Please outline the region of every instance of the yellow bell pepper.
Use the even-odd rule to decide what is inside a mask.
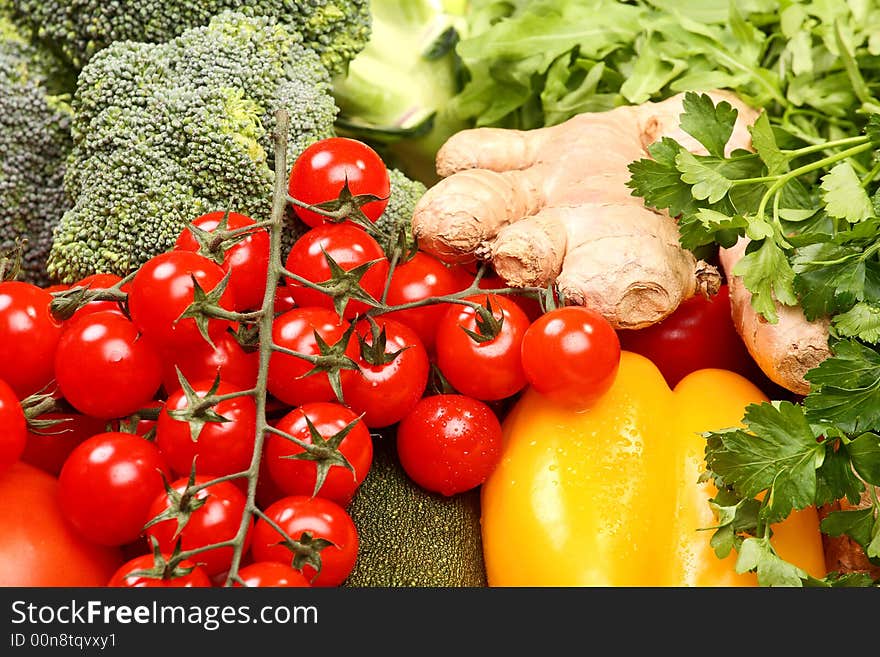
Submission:
[[[489,585],[493,586],[756,586],[755,574],[734,572],[735,552],[721,561],[709,545],[712,531],[699,531],[717,524],[707,500],[715,494],[714,486],[696,483],[704,467],[704,440],[699,433],[739,425],[746,405],[767,400],[758,389],[740,375],[721,370],[704,370],[689,375],[672,392],[655,366],[642,356],[624,351],[615,385],[590,409],[580,412],[560,407],[531,389],[527,391],[504,421],[504,448],[501,463],[482,488],[482,534]],[[773,544],[780,556],[819,578],[826,574],[816,510],[812,508],[797,512],[774,528]]]

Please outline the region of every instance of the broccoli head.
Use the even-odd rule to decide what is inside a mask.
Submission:
[[[132,40],[155,43],[167,41],[188,29],[205,25],[215,16],[230,9],[251,17],[274,17],[303,35],[305,45],[320,54],[325,65],[334,74],[342,71],[349,60],[365,46],[370,34],[369,0],[137,0],[18,0],[7,0],[13,7],[15,20],[33,31],[38,37],[57,46],[73,66],[81,69],[96,52],[116,41]]]
[[[68,282],[95,272],[129,273],[155,254],[169,249],[184,226],[202,213],[229,208],[262,221],[270,216],[273,179],[271,136],[274,109],[285,107],[291,115],[290,161],[312,142],[332,135],[336,111],[328,71],[299,34],[271,18],[227,12],[215,17],[207,26],[195,28],[164,44],[115,42],[97,54],[81,72],[74,97],[73,148],[64,185],[73,202],[56,229],[47,269],[56,279]]]
[[[71,148],[70,123],[72,114],[66,96],[58,93],[59,71],[49,54],[31,45],[0,14],[0,154],[0,251],[11,250],[23,237],[29,240],[23,258],[23,278],[36,283],[47,283],[46,260],[52,241],[53,230],[69,203],[64,192],[63,181],[66,158]]]
[[[405,230],[406,248],[411,247],[413,240],[411,226],[412,215],[416,204],[426,191],[426,187],[421,181],[409,179],[401,170],[389,168],[390,193],[386,207],[382,214],[376,221],[374,234],[380,242],[386,253],[390,254],[398,244],[402,229]]]

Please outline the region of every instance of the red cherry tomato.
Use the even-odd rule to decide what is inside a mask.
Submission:
[[[613,327],[598,313],[585,307],[569,306],[550,311],[539,318],[526,330],[522,345],[522,364],[530,385],[539,392],[564,404],[583,408],[589,405],[608,390],[616,377],[620,359],[620,345]]]
[[[182,560],[177,567],[182,571],[191,570],[182,573],[178,576],[168,577],[157,576],[153,577],[140,574],[133,574],[139,571],[149,571],[155,568],[155,560],[154,555],[148,554],[131,559],[120,567],[112,576],[107,584],[108,587],[121,588],[178,588],[211,587],[211,580],[203,569],[188,560]],[[170,559],[170,554],[162,554],[165,560]]]
[[[153,257],[140,268],[131,283],[128,302],[132,321],[144,335],[162,348],[186,348],[203,340],[194,318],[178,319],[194,300],[194,278],[205,293],[211,293],[226,274],[219,265],[196,253],[178,250],[164,253]],[[230,321],[212,318],[208,322],[208,333],[212,340],[218,338],[230,325]],[[221,296],[219,305],[226,310],[233,311],[235,304],[232,288],[227,287]]]
[[[276,315],[283,313],[296,307],[296,302],[289,287],[285,284],[280,282],[276,288],[274,303],[274,311]]]
[[[390,181],[386,165],[374,150],[362,142],[348,138],[333,137],[316,142],[304,150],[292,167],[289,182],[289,194],[295,198],[310,205],[315,205],[338,198],[346,182],[352,195],[371,194],[383,200],[372,201],[361,206],[361,210],[369,220],[375,222],[385,209],[390,192]],[[297,216],[309,226],[315,227],[325,223],[325,217],[312,211],[294,206]]]
[[[364,423],[371,428],[387,427],[400,421],[415,405],[422,396],[427,384],[430,365],[427,354],[415,332],[399,322],[380,316],[377,321],[377,326],[385,331],[385,344],[381,358],[396,354],[390,362],[384,363],[376,358],[381,356],[370,351],[373,346],[372,326],[364,319],[356,325],[356,332],[364,343],[357,361],[359,369],[348,378],[343,389],[345,401],[357,415],[363,414]]]
[[[521,347],[523,336],[529,324],[527,316],[513,301],[499,295],[470,296],[468,300],[485,306],[487,297],[491,304],[493,316],[497,319],[503,318],[499,334],[491,340],[479,342],[465,332],[465,328],[473,332],[479,332],[476,321],[477,310],[469,306],[455,305],[449,309],[440,322],[437,333],[437,364],[441,372],[458,392],[482,400],[499,400],[513,395],[527,384],[521,361]]]
[[[129,415],[146,406],[152,401],[161,383],[161,363],[158,353],[152,344],[142,338],[133,323],[117,311],[105,311],[88,313],[72,324],[64,331],[55,356],[55,373],[61,394],[78,411],[92,417],[109,419]]]
[[[24,412],[15,393],[9,385],[0,379],[0,475],[21,457],[25,447],[27,438],[27,424]]]
[[[351,471],[341,463],[331,463],[321,488],[316,492],[318,466],[316,461],[293,458],[306,452],[304,448],[278,434],[269,433],[266,450],[267,468],[271,478],[285,495],[320,496],[346,506],[368,473],[372,460],[372,439],[366,426],[350,409],[335,403],[320,402],[307,404],[292,411],[275,424],[278,429],[307,444],[314,444],[306,417],[312,424],[324,441],[330,440],[351,425],[349,430],[337,447],[338,453],[353,467]]]
[[[299,238],[289,252],[285,266],[288,271],[314,283],[324,283],[331,280],[332,273],[328,257],[337,263],[343,270],[348,271],[376,260],[360,278],[360,285],[373,299],[380,300],[387,279],[389,264],[380,245],[362,229],[350,223],[320,225]],[[288,277],[286,284],[297,305],[301,307],[312,306],[334,308],[333,297],[305,286]],[[363,301],[350,300],[345,307],[344,316],[349,319],[368,310],[370,306]]]
[[[265,291],[270,252],[269,235],[265,229],[255,229],[226,250],[222,267],[226,271],[230,271],[229,286],[232,290],[236,309],[242,311],[261,308]],[[192,221],[193,225],[209,233],[215,231],[222,221],[226,212],[218,211],[205,214]],[[192,231],[187,227],[179,236],[175,245],[176,249],[199,252],[200,246]],[[227,230],[235,230],[254,225],[254,220],[247,216],[234,212],[228,212]]]
[[[449,295],[463,289],[453,271],[437,259],[423,252],[417,252],[411,260],[396,266],[392,273],[386,301],[389,306],[398,306],[430,298]],[[414,330],[428,353],[433,353],[435,346],[437,327],[451,305],[444,303],[434,303],[429,305],[386,313],[384,317],[398,321]]]
[[[755,381],[766,381],[749,354],[732,321],[728,285],[721,286],[718,293],[709,299],[698,295],[684,301],[669,317],[654,325],[639,330],[622,330],[618,332],[622,348],[645,356],[657,365],[670,387],[674,387],[686,375],[697,370],[707,368],[718,368],[736,372]]]
[[[0,475],[0,522],[4,530],[0,533],[0,587],[102,587],[123,560],[119,549],[98,545],[74,531],[60,506],[59,485],[55,478],[30,465],[18,462]]]
[[[108,311],[112,311],[122,315],[123,313],[121,303],[114,301],[99,301],[95,300],[88,303],[74,312],[72,316],[67,320],[67,324],[70,324],[82,317],[95,312]],[[122,279],[119,275],[102,273],[88,276],[74,283],[72,287],[81,287],[93,290],[107,289],[112,287]],[[127,292],[130,286],[126,285],[121,288],[122,292]]]
[[[104,420],[76,413],[51,412],[39,416],[36,420],[60,420],[57,424],[41,429],[29,429],[26,445],[21,460],[55,476],[59,474],[64,463],[71,452],[81,443],[87,439],[106,431],[108,423]]]
[[[469,490],[483,483],[497,466],[501,456],[502,433],[498,417],[485,403],[462,395],[436,395],[422,399],[400,423],[397,434],[397,449],[401,464],[408,476],[423,488],[449,496]]]
[[[238,396],[218,402],[212,407],[214,412],[228,421],[205,421],[194,442],[189,422],[172,417],[169,412],[188,409],[189,405],[184,392],[180,389],[170,395],[159,416],[156,434],[156,443],[173,472],[179,476],[187,476],[191,470],[195,458],[197,472],[202,475],[222,476],[246,470],[251,463],[254,447],[256,427],[256,404],[251,396]],[[202,380],[189,383],[200,398],[204,398],[214,382]],[[215,394],[224,395],[235,392],[238,388],[221,382]]]
[[[0,282],[0,376],[15,392],[19,399],[45,389],[54,377],[54,358],[56,349],[62,333],[62,323],[55,320],[48,308],[53,299],[51,294],[31,284],[14,281]]]
[[[258,587],[262,588],[275,587],[310,587],[309,582],[301,572],[285,564],[274,562],[263,561],[251,564],[239,570],[239,577],[247,587]],[[237,582],[233,585],[237,587],[243,586]]]
[[[277,317],[273,325],[272,340],[277,345],[296,352],[315,357],[321,353],[315,337],[316,332],[329,347],[342,341],[349,324],[340,320],[334,311],[324,308],[307,307],[294,309]],[[267,389],[274,397],[291,406],[296,406],[311,402],[330,401],[336,399],[327,374],[322,372],[308,374],[315,366],[308,360],[276,351],[271,354]],[[352,335],[345,346],[345,354],[354,361],[357,356],[357,343]],[[353,375],[352,370],[344,369],[339,373],[343,384]]]
[[[246,352],[229,331],[221,334],[214,342],[214,348],[204,340],[186,349],[168,351],[163,357],[163,387],[168,394],[181,389],[176,369],[181,371],[187,381],[212,380],[219,375],[224,382],[244,390],[252,389],[256,384],[259,364],[259,355],[256,351]]]
[[[132,542],[140,536],[153,500],[164,490],[162,475],[171,476],[156,446],[137,435],[109,432],[92,437],[75,448],[63,466],[59,479],[59,497],[63,513],[78,533],[92,542],[104,545],[121,545]]]
[[[160,494],[152,503],[148,515],[151,519],[170,509],[175,513],[189,513],[188,520],[178,534],[178,517],[162,521],[147,528],[145,533],[150,545],[150,539],[155,538],[162,552],[172,553],[179,538],[181,549],[186,551],[225,541],[234,539],[238,533],[246,507],[246,498],[236,485],[227,481],[213,484],[187,496],[188,478],[182,478],[171,483],[171,488],[184,497],[177,503],[166,493]],[[192,558],[210,577],[229,570],[233,556],[233,547],[205,550]],[[243,551],[247,551],[250,544],[250,528],[245,537]],[[200,485],[209,482],[210,477],[196,477],[195,484]]]
[[[271,519],[291,538],[307,546],[312,546],[312,551],[320,555],[321,568],[316,577],[316,568],[310,563],[303,565],[302,572],[313,586],[328,587],[337,586],[345,580],[353,569],[357,559],[358,541],[357,531],[353,521],[343,508],[329,499],[316,497],[290,496],[277,501],[265,510],[265,514]],[[289,548],[282,544],[284,538],[266,520],[260,519],[255,524],[251,551],[255,561],[274,561],[291,565],[295,555]],[[331,543],[322,549],[314,545],[315,539],[323,539]]]

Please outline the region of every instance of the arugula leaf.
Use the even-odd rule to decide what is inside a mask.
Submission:
[[[834,166],[822,179],[821,188],[823,192],[823,198],[826,205],[826,212],[832,217],[844,219],[851,223],[857,223],[874,216],[874,208],[868,195],[850,163],[845,161]]]
[[[698,94],[694,92],[686,92],[683,101],[683,107],[684,111],[680,118],[680,127],[704,146],[709,154],[718,158],[725,158],[725,147],[732,134],[738,113],[728,102],[722,101],[715,105],[711,98],[706,94]]]
[[[711,471],[717,474],[725,484],[731,486],[745,497],[755,497],[767,490],[767,495],[762,515],[766,522],[776,522],[788,516],[793,509],[801,509],[814,503],[817,483],[816,470],[824,457],[826,448],[825,443],[818,443],[801,407],[786,401],[748,405],[744,419],[747,429],[731,429],[707,434],[706,462]]]

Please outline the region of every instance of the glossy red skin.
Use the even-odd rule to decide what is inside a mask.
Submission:
[[[502,436],[500,422],[490,407],[478,400],[461,395],[435,395],[422,399],[411,413],[401,421],[397,433],[397,449],[401,465],[411,479],[427,490],[449,496],[473,489],[485,481],[497,465],[501,457]]]
[[[157,447],[139,436],[114,431],[93,436],[76,447],[65,462],[59,477],[59,498],[64,515],[79,534],[91,541],[102,545],[119,546],[136,540],[149,517],[148,512],[153,501],[164,489],[162,474],[168,479],[171,475]]]
[[[0,474],[7,470],[12,464],[18,461],[24,450],[27,438],[27,425],[25,415],[15,393],[9,385],[0,379]]]
[[[129,576],[129,573],[141,570],[151,570],[154,566],[154,554],[147,554],[132,559],[124,564],[115,572],[106,585],[107,587],[120,588],[177,588],[210,587],[212,583],[204,570],[187,559],[180,562],[180,568],[194,568],[188,574],[168,579],[155,578],[139,575]],[[170,558],[170,553],[163,555],[166,560]]]
[[[728,285],[721,286],[718,293],[709,299],[699,295],[686,300],[665,320],[643,329],[635,330],[622,330],[618,332],[622,348],[645,356],[657,365],[670,387],[674,387],[687,374],[703,368],[717,368],[736,372],[755,381],[766,382],[749,354],[732,321]]]
[[[202,428],[195,443],[192,439],[189,424],[185,421],[175,419],[169,415],[168,410],[181,410],[188,407],[186,397],[181,389],[170,395],[160,413],[156,433],[156,443],[173,472],[180,477],[189,475],[195,458],[197,474],[220,476],[246,470],[252,459],[256,427],[256,404],[251,396],[240,396],[218,402],[213,408],[216,413],[230,421],[224,422],[207,422]],[[204,397],[213,384],[212,380],[189,382],[200,397]],[[235,392],[239,388],[221,382],[215,394],[223,395]]]
[[[308,532],[312,538],[323,538],[333,543],[321,551],[322,569],[315,578],[316,570],[310,565],[303,566],[303,573],[312,586],[331,587],[340,585],[348,576],[356,563],[358,547],[357,531],[353,521],[344,509],[333,501],[318,497],[291,496],[280,499],[265,509],[265,514],[271,519],[294,540],[300,540],[304,532]],[[255,523],[251,552],[256,561],[276,561],[290,566],[294,554],[280,543],[284,538],[262,518]]]
[[[504,320],[499,334],[489,342],[478,343],[463,331],[462,326],[476,332],[476,310],[470,306],[456,305],[449,309],[439,324],[437,334],[437,365],[450,384],[460,393],[482,400],[497,400],[509,397],[525,387],[526,380],[521,361],[521,342],[530,321],[517,304],[503,296],[490,296],[494,317],[499,318],[503,312]],[[485,306],[487,296],[471,296],[467,299]]]
[[[353,467],[354,472],[341,465],[334,465],[329,469],[325,481],[317,492],[318,497],[330,499],[344,507],[349,503],[370,469],[373,453],[371,436],[365,424],[349,409],[337,403],[320,402],[307,404],[293,410],[275,424],[278,429],[308,444],[313,443],[306,420],[307,416],[323,438],[328,439],[341,431],[352,422],[356,423],[337,448]],[[310,496],[315,494],[317,467],[314,461],[288,458],[306,451],[302,447],[279,435],[270,433],[267,438],[266,452],[267,470],[274,483],[287,496],[293,495]]]
[[[193,275],[206,293],[212,291],[226,274],[220,266],[196,253],[185,251],[171,251],[153,257],[139,269],[130,285],[129,298],[129,308],[132,320],[142,333],[161,348],[185,348],[204,340],[193,318],[187,318],[174,323],[194,300]],[[212,340],[219,337],[230,325],[229,321],[218,319],[210,319],[207,331]],[[220,298],[220,306],[228,311],[235,308],[234,292],[228,286]]]
[[[380,245],[361,228],[348,222],[338,224],[325,224],[312,229],[300,237],[292,247],[286,259],[285,269],[315,283],[325,283],[331,279],[331,271],[326,256],[332,258],[342,269],[349,271],[363,264],[378,260],[365,273],[360,280],[361,287],[375,299],[380,299],[387,279],[389,264]],[[314,306],[334,309],[333,297],[300,284],[288,277],[285,282],[298,307]],[[352,318],[369,310],[371,306],[361,301],[350,300],[343,313],[345,318]]]
[[[385,209],[390,192],[390,181],[387,169],[379,155],[371,148],[362,142],[348,138],[334,137],[319,141],[306,148],[294,163],[290,175],[288,192],[296,199],[312,205],[337,199],[347,180],[351,195],[371,194],[385,200],[372,201],[361,206],[361,211],[374,223]],[[327,223],[325,217],[312,211],[294,206],[295,213],[309,226],[314,227]]]
[[[62,324],[51,315],[49,306],[53,298],[50,293],[28,283],[13,281],[0,282],[0,378],[10,385],[19,399],[45,389],[54,377],[54,358],[56,349],[62,333]]]
[[[226,271],[231,271],[229,286],[233,291],[236,310],[242,311],[259,309],[263,301],[270,254],[270,242],[268,233],[264,228],[250,233],[226,251],[222,268]],[[195,219],[192,223],[197,227],[208,232],[214,232],[226,213],[222,210],[205,214]],[[200,247],[192,232],[187,228],[180,234],[174,247],[182,250],[198,252]],[[234,212],[228,212],[227,230],[235,230],[256,224],[254,220],[247,216]]]
[[[296,307],[296,302],[288,286],[280,281],[276,288],[274,302],[274,311],[276,315],[283,313]]]
[[[132,322],[116,311],[105,310],[88,314],[69,326],[63,333],[55,355],[55,367],[56,379],[62,396],[78,411],[92,417],[108,419],[130,415],[150,403],[161,384],[161,361],[155,347],[141,336]]]
[[[54,476],[58,476],[65,461],[71,452],[85,440],[106,431],[107,421],[76,413],[53,412],[40,415],[37,420],[64,420],[60,423],[43,429],[39,433],[32,429],[28,431],[26,445],[20,459]]]
[[[308,307],[294,309],[277,317],[273,324],[272,339],[275,344],[306,355],[319,355],[320,351],[314,336],[315,330],[328,345],[332,346],[340,341],[348,327],[348,323],[341,321],[334,311],[325,308]],[[326,373],[306,374],[313,369],[313,364],[306,360],[292,355],[273,352],[270,359],[267,389],[274,397],[291,406],[298,406],[306,403],[337,400]],[[353,360],[358,357],[357,340],[352,335],[344,352]],[[343,386],[354,373],[350,370],[341,370]]]
[[[389,306],[397,306],[433,297],[446,296],[464,289],[454,271],[434,257],[423,252],[417,252],[412,259],[402,264],[397,265],[392,273],[386,301]],[[390,312],[382,316],[406,325],[416,332],[427,352],[434,353],[437,328],[441,319],[451,306],[446,303],[436,303],[420,307]]]
[[[78,309],[65,323],[69,325],[81,318],[91,313],[105,311],[112,311],[122,315],[123,313],[120,303],[115,301],[91,301],[84,306]],[[102,273],[88,276],[74,283],[71,287],[83,287],[94,290],[110,288],[121,280],[120,276],[113,274],[106,274]],[[121,288],[122,291],[127,292],[130,286],[126,285]]]
[[[522,362],[529,384],[540,393],[566,405],[585,409],[610,388],[618,371],[621,348],[616,332],[604,317],[592,310],[578,306],[568,306],[549,311],[531,324],[525,333],[522,344]]]
[[[376,321],[386,332],[386,354],[399,352],[392,362],[382,365],[371,365],[362,357],[357,358],[359,369],[347,380],[343,391],[346,404],[358,415],[363,414],[363,420],[367,427],[374,428],[387,427],[400,421],[415,405],[424,393],[427,384],[430,366],[428,356],[416,333],[407,326],[381,315]],[[356,327],[356,331],[370,346],[373,342],[370,324],[363,319]]]
[[[300,571],[281,563],[264,561],[251,564],[239,570],[239,576],[247,587],[311,587],[310,583]],[[237,582],[233,586],[238,587],[243,586]]]
[[[0,533],[0,587],[99,587],[104,585],[123,560],[119,549],[97,545],[81,536],[70,526],[61,510],[57,479],[30,465],[19,462],[0,474],[0,521],[4,530]]]
[[[187,381],[212,380],[219,375],[224,382],[244,390],[252,389],[256,384],[259,365],[259,354],[255,351],[249,353],[244,350],[231,333],[227,331],[214,340],[214,347],[204,341],[197,343],[186,349],[168,351],[163,358],[163,370],[162,377],[164,390],[169,394],[180,389],[176,368],[180,369]]]
[[[176,535],[178,524],[176,519],[165,520],[149,527],[146,531],[147,545],[151,546],[151,537],[156,539],[162,552],[172,553],[178,538],[181,543],[181,550],[185,551],[232,539],[237,535],[246,506],[246,498],[236,485],[230,482],[220,482],[197,491],[195,499],[205,500],[204,504],[193,512],[180,533]],[[229,570],[233,556],[233,547],[211,549],[200,553],[192,559],[211,577]],[[162,493],[153,501],[148,514],[149,518],[154,518],[171,506],[167,493]],[[188,483],[188,476],[172,482],[170,487],[183,495]],[[243,553],[249,549],[252,525],[252,520],[244,542]],[[205,484],[211,477],[196,477],[195,484]]]

